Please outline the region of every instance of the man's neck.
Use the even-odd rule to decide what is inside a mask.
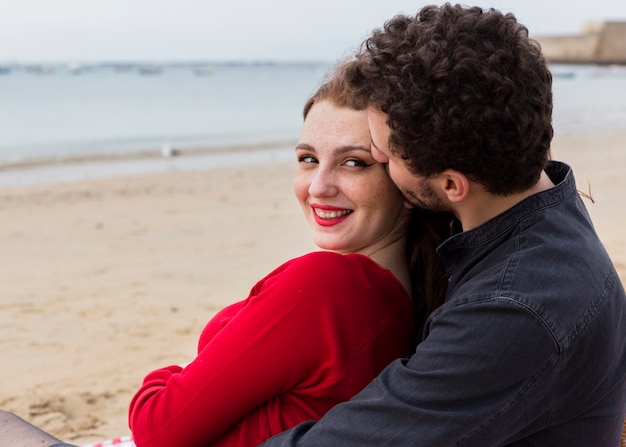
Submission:
[[[462,225],[463,231],[467,231],[477,227],[483,224],[506,211],[530,196],[554,187],[553,183],[543,170],[539,180],[534,186],[523,192],[506,196],[495,195],[484,190],[482,186],[476,183],[472,183],[472,188],[471,195],[464,201],[457,206],[454,212]]]

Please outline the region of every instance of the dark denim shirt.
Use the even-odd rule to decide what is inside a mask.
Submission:
[[[412,357],[395,361],[351,401],[335,407],[317,423],[305,423],[264,443],[263,447],[282,446],[510,446],[617,447],[626,410],[626,301],[623,286],[593,227],[585,207],[577,193],[571,168],[553,161],[546,170],[556,187],[532,196],[483,225],[448,238],[437,250],[446,262],[450,280],[446,302],[429,317],[423,340]]]

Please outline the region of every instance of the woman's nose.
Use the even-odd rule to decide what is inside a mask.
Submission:
[[[325,197],[332,196],[337,194],[337,186],[334,174],[328,170],[320,167],[316,171],[311,180],[309,187],[309,194],[314,197]]]

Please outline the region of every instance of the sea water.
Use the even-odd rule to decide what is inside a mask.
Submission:
[[[555,134],[560,135],[583,133],[621,131],[626,130],[626,66],[604,66],[582,65],[578,66],[564,65],[553,65],[551,69],[553,76],[553,125]]]
[[[55,67],[49,70],[15,69],[0,77],[0,162],[60,157],[117,154],[157,149],[167,145],[175,148],[232,146],[297,140],[302,120],[301,109],[308,95],[312,93],[331,64],[313,63],[309,64],[238,64],[204,67],[202,72],[195,66],[155,66],[149,71],[143,67],[129,67],[125,69],[111,65],[86,67],[78,71]]]
[[[297,140],[302,122],[302,107],[307,98],[317,87],[333,63],[314,63],[259,63],[186,65],[182,64],[143,66],[103,64],[70,68],[62,65],[39,67],[11,67],[0,74],[0,165],[46,160],[129,154],[193,148],[219,149],[220,157],[182,157],[178,160],[139,162],[122,166],[113,162],[89,168],[56,167],[58,179],[114,174],[125,168],[128,173],[169,169],[183,169],[250,162],[267,161],[293,154],[293,143]],[[554,109],[553,122],[556,134],[626,130],[626,67],[612,67],[555,65],[551,67],[554,77]],[[1,172],[0,184],[28,183],[37,178],[50,178],[52,170],[48,169],[45,175],[28,176],[28,171]],[[242,145],[267,146],[253,157],[234,148]]]

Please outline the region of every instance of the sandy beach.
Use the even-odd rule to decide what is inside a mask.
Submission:
[[[314,248],[291,188],[294,160],[202,171],[175,172],[119,177],[60,184],[0,188],[0,311],[2,366],[0,373],[0,408],[12,411],[65,440],[80,444],[129,434],[126,417],[129,400],[147,372],[163,365],[187,362],[194,356],[198,335],[205,324],[221,307],[245,297],[255,282],[284,261]],[[553,147],[553,157],[572,164],[580,190],[591,194],[595,202],[584,200],[623,281],[626,277],[626,239],[623,234],[626,221],[626,133],[556,137]]]

